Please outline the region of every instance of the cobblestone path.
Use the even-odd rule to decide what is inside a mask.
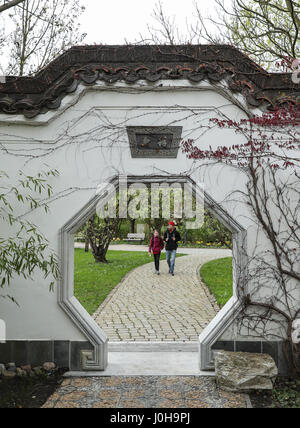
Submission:
[[[168,274],[168,267],[166,261],[161,262],[161,276],[154,275],[154,262],[140,267],[129,273],[116,287],[94,314],[94,318],[98,324],[105,332],[111,341],[115,342],[124,341],[136,341],[140,342],[147,341],[197,341],[199,335],[217,313],[219,309],[214,299],[200,279],[199,271],[201,265],[211,260],[231,256],[231,250],[212,250],[196,254],[176,258],[175,273],[174,277]]]
[[[116,376],[114,377],[82,378],[77,378],[65,379],[62,385],[48,400],[43,407],[46,408],[247,408],[246,395],[232,393],[219,390],[216,386],[214,378],[210,377],[182,376],[154,376],[120,377]]]

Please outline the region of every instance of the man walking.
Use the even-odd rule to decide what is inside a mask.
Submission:
[[[175,223],[171,220],[168,224],[168,228],[164,235],[164,240],[166,243],[165,250],[166,248],[166,253],[167,261],[169,268],[169,275],[170,273],[173,277],[174,275],[174,271],[176,255],[178,244],[177,244],[181,239],[179,232],[176,230]]]

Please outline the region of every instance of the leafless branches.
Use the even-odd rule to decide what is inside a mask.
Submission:
[[[11,21],[14,27],[13,33],[6,35],[6,48],[10,48],[9,55],[10,60],[5,74],[21,76],[37,72],[48,64],[52,59],[72,45],[81,43],[85,35],[80,33],[80,26],[78,22],[78,18],[84,9],[79,0],[50,0],[46,2],[43,0],[24,0],[20,6],[15,8],[14,13],[9,15]]]
[[[12,0],[10,1],[3,1],[5,2],[1,5],[0,6],[0,13],[1,13],[24,2],[26,0]]]
[[[164,9],[161,0],[157,3],[153,12],[154,25],[148,24],[148,35],[141,35],[139,43],[156,44],[190,44],[194,43],[223,44],[233,45],[249,56],[258,64],[268,69],[275,70],[281,69],[291,71],[293,60],[300,58],[300,40],[299,36],[300,26],[300,5],[298,1],[288,0],[233,0],[229,2],[225,0],[214,0],[215,10],[214,14],[208,15],[202,1],[194,0],[194,16],[188,18],[184,29],[180,29],[174,16],[168,15]]]

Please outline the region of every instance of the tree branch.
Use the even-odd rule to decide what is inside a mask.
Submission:
[[[9,2],[4,4],[0,6],[0,13],[1,13],[11,8],[16,6],[21,3],[25,1],[26,0],[11,0],[13,1],[9,1]]]

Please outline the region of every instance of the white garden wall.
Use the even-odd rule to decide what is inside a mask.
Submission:
[[[39,226],[41,231],[49,240],[51,248],[60,252],[60,229],[95,196],[98,185],[120,174],[135,176],[155,175],[160,176],[178,175],[189,176],[196,182],[204,182],[206,192],[226,210],[231,217],[247,231],[247,246],[254,247],[255,227],[250,221],[242,203],[223,200],[235,189],[244,189],[245,179],[238,171],[231,167],[215,166],[197,171],[195,163],[179,150],[177,159],[132,159],[125,126],[183,126],[183,139],[196,139],[198,146],[205,147],[240,143],[239,137],[233,131],[214,129],[201,136],[199,125],[203,119],[218,117],[220,111],[235,120],[246,116],[244,111],[207,83],[192,84],[186,80],[174,81],[163,80],[150,85],[145,82],[129,86],[120,82],[110,86],[100,82],[89,88],[80,84],[75,93],[65,97],[60,108],[38,116],[34,119],[26,119],[20,115],[0,115],[0,140],[1,148],[0,169],[4,169],[10,176],[12,186],[18,169],[33,175],[48,167],[59,170],[60,176],[50,180],[54,190],[54,197],[49,201],[50,213],[46,214],[40,209],[30,213],[25,217]],[[85,342],[89,339],[58,303],[58,283],[53,293],[48,291],[48,283],[36,272],[31,280],[26,281],[21,278],[14,278],[10,288],[5,290],[19,302],[20,307],[7,300],[0,300],[0,317],[7,323],[7,341],[64,341]],[[228,340],[238,340],[230,328],[222,337]],[[10,232],[6,224],[1,223],[1,235],[7,236]],[[243,97],[236,97],[237,102],[244,106]],[[15,206],[16,212],[21,208],[19,204]]]

